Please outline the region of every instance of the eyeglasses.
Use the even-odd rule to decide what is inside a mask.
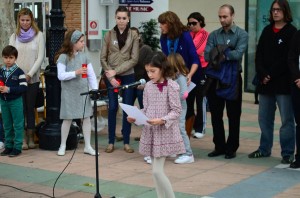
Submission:
[[[187,25],[190,26],[196,26],[198,22],[188,22]]]
[[[127,17],[117,17],[118,20],[124,19],[122,20],[127,20]]]
[[[280,8],[273,8],[272,7],[271,12],[275,13],[273,12],[279,12],[283,10]]]

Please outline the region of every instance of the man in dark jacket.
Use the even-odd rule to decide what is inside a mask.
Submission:
[[[270,24],[265,27],[260,37],[257,48],[256,55],[256,70],[260,82],[257,88],[259,95],[259,112],[258,119],[261,131],[260,145],[258,149],[247,156],[251,158],[270,157],[273,144],[274,126],[276,103],[280,112],[282,124],[279,131],[280,139],[282,160],[280,161],[284,164],[292,163],[295,146],[295,128],[290,88],[290,75],[287,61],[288,59],[288,53],[291,39],[296,31],[296,28],[291,24],[292,18],[289,5],[286,0],[274,0],[270,8]]]

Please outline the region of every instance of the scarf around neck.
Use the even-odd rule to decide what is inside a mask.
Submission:
[[[117,36],[117,38],[120,51],[124,46],[126,42],[129,29],[129,26],[127,26],[125,30],[124,30],[122,34],[120,32],[117,26],[117,24],[114,28],[115,32],[116,30]]]
[[[28,31],[24,31],[23,29],[19,29],[22,31],[20,31],[20,35],[17,36],[17,38],[20,42],[25,43],[32,41],[34,39],[35,33],[34,29],[31,26],[29,30],[28,28]]]

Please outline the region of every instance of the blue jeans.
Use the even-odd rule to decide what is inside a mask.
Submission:
[[[290,95],[267,95],[259,94],[259,112],[258,119],[261,131],[261,134],[259,150],[263,156],[270,156],[273,144],[274,128],[274,124],[276,107],[276,103],[277,103],[279,110],[282,124],[279,131],[281,149],[281,153],[282,157],[289,156],[293,156],[295,147],[295,128],[293,110],[292,104],[292,100]]]
[[[190,145],[190,141],[185,128],[185,124],[186,120],[185,120],[187,109],[187,104],[185,100],[183,101],[181,101],[182,109],[179,120],[179,124],[180,130],[181,135],[184,142],[185,150],[186,148],[186,153],[182,154],[184,155],[188,155],[189,156],[193,155],[192,150]]]
[[[295,119],[296,125],[296,152],[295,159],[300,162],[300,89],[294,84],[293,83],[291,91],[292,97],[293,106]]]
[[[108,105],[108,132],[109,144],[114,144],[115,140],[116,121],[116,117],[118,109],[118,100],[119,94],[114,92],[114,90],[110,89],[112,90],[108,90],[108,100],[109,98]],[[124,144],[129,144],[130,141],[131,125],[132,124],[127,121],[127,115],[123,110],[122,128],[123,140]],[[134,88],[130,88],[122,90],[122,101],[124,104],[133,105],[133,98]],[[131,75],[119,76],[115,77],[120,79],[122,85],[126,85],[134,82],[135,78],[134,74],[129,74]],[[107,79],[105,80],[107,88],[111,88],[112,86],[108,80]]]

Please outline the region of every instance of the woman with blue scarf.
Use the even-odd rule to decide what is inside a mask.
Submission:
[[[17,61],[18,66],[24,71],[28,85],[28,89],[23,96],[24,110],[26,120],[25,125],[26,131],[24,131],[24,136],[22,149],[27,150],[28,148],[33,149],[35,148],[33,137],[35,126],[35,120],[34,111],[39,85],[40,70],[44,59],[45,51],[45,43],[42,32],[40,31],[36,24],[31,10],[27,8],[24,8],[19,11],[17,18],[17,27],[16,32],[11,35],[10,39],[9,44],[17,48],[19,55]]]

